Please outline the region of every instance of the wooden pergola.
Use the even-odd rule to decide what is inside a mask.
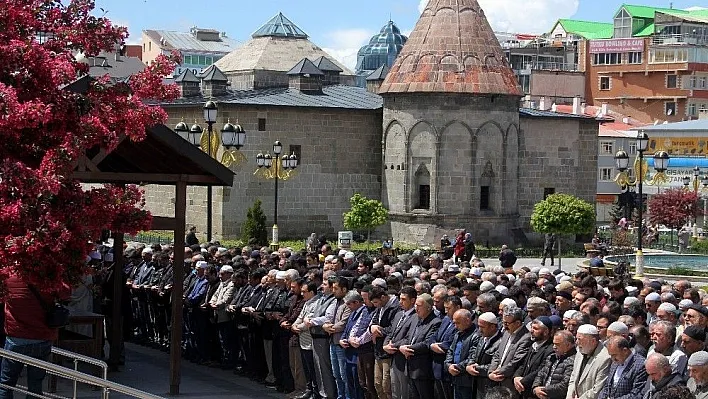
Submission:
[[[113,151],[109,152],[97,147],[89,150],[77,162],[72,177],[82,183],[145,184],[175,185],[176,189],[174,217],[154,217],[151,230],[173,230],[175,242],[174,263],[174,280],[172,292],[172,324],[170,350],[170,395],[179,395],[182,330],[182,306],[184,271],[184,252],[183,248],[186,224],[186,189],[188,185],[207,186],[232,186],[234,173],[204,152],[179,136],[179,135],[163,124],[147,129],[145,139],[137,143],[124,137]],[[121,298],[123,286],[122,272],[124,264],[123,253],[124,238],[122,233],[114,234],[114,296],[112,314],[113,320],[118,321],[121,316]],[[115,322],[109,338],[112,349],[110,355],[112,364],[118,364],[118,350],[122,341],[122,329],[118,327],[120,323]]]

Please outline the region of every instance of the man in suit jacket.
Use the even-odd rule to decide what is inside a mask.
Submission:
[[[395,295],[390,295],[380,287],[374,287],[370,294],[371,301],[375,308],[370,326],[368,332],[371,336],[374,343],[374,354],[375,358],[374,365],[374,376],[376,392],[379,399],[391,399],[392,395],[390,369],[391,371],[392,356],[383,350],[384,341],[391,333],[394,327],[392,323],[394,318],[400,311],[400,305],[398,299]]]
[[[456,330],[451,343],[447,351],[445,360],[443,366],[450,376],[453,389],[453,395],[454,399],[468,399],[473,397],[473,392],[474,382],[472,376],[464,369],[475,360],[471,355],[474,356],[474,350],[480,338],[475,332],[472,313],[468,310],[464,309],[460,309],[455,312],[452,317]]]
[[[614,336],[608,339],[606,346],[612,361],[606,381],[603,388],[598,397],[600,399],[629,399],[642,398],[647,388],[647,374],[644,364],[645,359],[633,352],[630,347],[628,340],[621,336]]]
[[[499,349],[494,355],[490,368],[489,378],[490,380],[508,388],[514,392],[514,388],[513,377],[517,369],[521,367],[531,347],[531,335],[523,322],[524,318],[523,312],[520,308],[508,306],[504,310],[503,319],[503,325],[505,332],[500,341]]]
[[[417,297],[415,304],[415,310],[418,320],[411,326],[407,344],[399,347],[399,352],[406,356],[406,370],[409,381],[409,397],[413,399],[428,399],[434,396],[434,378],[432,368],[432,355],[430,346],[440,325],[441,321],[433,312],[433,298],[428,294],[423,294]]]
[[[434,391],[435,399],[452,399],[452,387],[450,383],[450,375],[443,366],[447,352],[455,333],[455,326],[453,322],[453,317],[455,312],[462,308],[461,299],[457,296],[451,295],[445,297],[444,302],[445,317],[442,320],[440,326],[433,339],[433,343],[429,344],[432,352],[433,359]]]
[[[577,352],[567,394],[565,399],[593,399],[597,397],[605,384],[611,363],[611,358],[606,349],[600,342],[599,330],[593,325],[587,324],[579,327],[576,337]]]
[[[387,353],[393,356],[391,371],[391,384],[392,398],[397,399],[408,399],[408,378],[405,373],[406,365],[406,360],[404,355],[399,351],[399,347],[405,344],[410,329],[413,322],[418,320],[414,313],[414,306],[417,296],[416,290],[412,287],[403,287],[399,295],[399,301],[401,310],[392,321],[393,328],[390,334],[385,338],[384,343],[383,350]]]
[[[531,324],[531,335],[532,345],[521,367],[515,373],[513,381],[516,391],[524,398],[536,398],[532,391],[532,385],[541,367],[547,358],[553,353],[552,334],[551,329],[553,324],[548,316],[542,316],[535,319]]]
[[[468,357],[471,359],[471,363],[466,366],[465,371],[473,377],[473,397],[480,398],[484,398],[486,394],[487,388],[492,385],[488,377],[490,369],[490,364],[495,354],[499,349],[499,344],[503,333],[497,328],[498,320],[495,313],[487,312],[480,315],[477,322],[479,338],[476,345],[470,349],[471,351]]]

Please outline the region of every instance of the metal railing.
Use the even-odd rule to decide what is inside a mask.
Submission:
[[[4,349],[0,349],[0,357],[22,363],[28,366],[33,366],[44,370],[49,374],[65,379],[92,386],[99,387],[102,391],[102,398],[108,399],[111,392],[115,392],[135,398],[142,399],[164,399],[164,398],[127,386],[105,379],[81,372],[49,362],[41,360],[15,352],[9,351]],[[30,396],[45,399],[53,399],[59,397],[55,395],[39,394],[29,392],[23,387],[0,384],[0,387],[11,390],[23,393]],[[60,355],[71,355],[72,358],[79,359],[83,356],[67,352]]]
[[[688,34],[683,34],[662,34],[656,35],[652,37],[652,45],[691,45],[708,44],[708,36],[704,35]]]
[[[102,375],[104,380],[108,380],[108,367],[107,363],[101,360],[86,356],[59,348],[52,346],[52,353],[53,355],[71,359],[74,364],[74,370],[78,372],[78,366],[80,362],[100,367],[102,370]],[[72,399],[77,399],[78,391],[78,382],[73,379],[73,392]],[[107,399],[107,395],[104,395],[104,399]]]

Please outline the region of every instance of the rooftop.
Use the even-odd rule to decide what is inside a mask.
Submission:
[[[482,94],[521,95],[517,80],[505,57],[502,49],[477,0],[430,0],[420,17],[415,27],[388,74],[380,89],[380,93],[431,92]]]
[[[81,57],[77,58],[89,65],[89,75],[95,77],[107,75],[115,79],[121,79],[126,78],[145,69],[146,65],[141,60],[136,57],[120,56],[116,58],[116,53],[101,52],[98,56],[92,57]]]
[[[287,72],[297,63],[305,57],[315,62],[319,57],[327,57],[335,67],[340,69],[343,75],[354,75],[350,70],[308,39],[307,35],[283,15],[279,13],[256,32],[248,42],[223,57],[214,64],[227,75],[234,72],[242,72],[260,70]],[[286,34],[286,31],[299,32],[303,33]],[[334,70],[330,64],[327,70]]]
[[[641,129],[646,131],[647,133],[656,132],[679,131],[699,131],[703,132],[708,131],[708,119],[699,119],[688,121],[652,125],[633,129],[636,130]]]
[[[589,40],[598,39],[607,39],[612,38],[614,26],[612,23],[608,23],[587,21],[567,19],[559,19],[557,24],[560,24],[567,33],[571,33],[582,37]]]
[[[307,39],[308,35],[280,12],[252,34],[252,38],[263,37],[287,37]]]
[[[213,98],[221,104],[258,105],[292,107],[305,107],[374,110],[383,108],[383,101],[381,97],[360,87],[341,85],[331,85],[322,87],[322,93],[314,94],[307,94],[295,89],[284,88],[275,88],[248,90],[231,90],[225,95]],[[162,104],[166,107],[180,105],[192,105],[197,104],[202,105],[206,99],[200,96],[181,98],[169,103]]]
[[[584,115],[580,115],[572,114],[550,111],[528,108],[519,108],[520,116],[535,117],[549,118],[568,119],[580,119],[585,120],[596,119],[590,116]]]
[[[156,43],[161,43],[164,50],[176,50],[188,52],[217,53],[228,53],[239,47],[240,43],[235,40],[220,34],[218,40],[199,40],[193,32],[180,32],[164,30],[144,30],[143,33]],[[211,30],[201,30],[207,32]]]

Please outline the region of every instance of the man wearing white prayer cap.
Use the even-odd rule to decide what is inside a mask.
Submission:
[[[704,351],[699,351],[692,354],[688,361],[688,369],[690,378],[687,383],[689,390],[694,394],[697,399],[708,399],[708,352]]]
[[[498,320],[495,314],[490,312],[482,313],[478,318],[478,327],[480,338],[478,341],[476,351],[476,358],[469,360],[474,363],[467,365],[466,370],[475,380],[475,389],[472,393],[472,398],[484,398],[488,387],[493,384],[487,377],[492,359],[499,350],[499,342],[502,336],[502,332],[498,328]]]
[[[586,324],[579,327],[576,337],[576,342],[577,352],[567,394],[565,399],[572,399],[576,398],[585,399],[596,399],[606,381],[611,363],[611,359],[607,351],[600,342],[599,332],[597,328],[590,324]]]
[[[653,292],[646,295],[644,300],[645,304],[645,308],[647,309],[647,324],[651,324],[656,318],[656,313],[658,308],[661,303],[661,296],[657,293]]]
[[[629,333],[629,328],[624,323],[619,321],[615,321],[608,326],[607,331],[607,338],[618,335],[627,338]]]

